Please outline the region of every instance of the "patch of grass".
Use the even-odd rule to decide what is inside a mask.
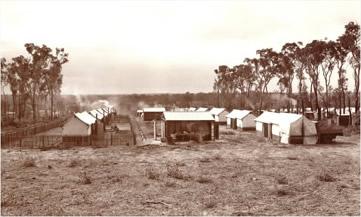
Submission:
[[[212,183],[213,181],[213,180],[207,177],[200,176],[202,177],[199,177],[196,181],[202,184]]]
[[[146,168],[145,172],[147,177],[149,178],[147,179],[158,180],[159,180],[160,174],[161,173],[159,173],[153,168]]]
[[[201,158],[199,161],[203,163],[206,163],[211,162],[211,159],[207,157],[203,157],[205,158]]]
[[[290,195],[290,192],[285,189],[278,189],[276,192],[277,196],[283,196]]]
[[[11,206],[16,205],[16,201],[18,200],[16,200],[14,195],[12,194],[8,194],[10,195],[4,196],[6,197],[2,196],[1,201],[1,207],[7,207]]]
[[[222,158],[220,154],[216,154],[214,157],[215,160],[222,160]]]
[[[292,160],[299,160],[299,158],[298,157],[288,156],[287,159]]]
[[[26,168],[31,167],[36,167],[35,159],[31,157],[27,157],[22,163],[22,166]]]
[[[288,184],[288,181],[286,177],[282,176],[280,176],[276,177],[276,179],[278,184],[284,184],[282,185],[287,184]]]
[[[182,172],[177,165],[167,165],[167,175],[170,177],[177,179],[184,180],[188,180],[190,177],[183,174]]]
[[[187,165],[183,162],[176,162],[175,165],[180,166],[185,166]]]
[[[176,187],[176,183],[174,182],[167,181],[165,184],[166,188],[167,187],[173,188]]]
[[[92,183],[89,176],[84,172],[80,175],[80,184],[85,184],[83,185],[90,184]]]
[[[322,173],[317,176],[318,180],[325,182],[335,182],[337,179],[330,175],[329,173],[325,172],[320,172]]]
[[[224,131],[223,134],[226,135],[235,135],[235,132],[230,130],[226,130],[228,131]]]
[[[204,205],[206,209],[210,209],[216,207],[217,203],[217,202],[213,200],[209,200],[205,202]]]
[[[75,159],[72,159],[68,165],[68,167],[72,167],[70,168],[75,167],[76,167],[80,165],[80,164],[79,160]]]

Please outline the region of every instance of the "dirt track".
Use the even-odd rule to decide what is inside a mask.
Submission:
[[[162,147],[125,147],[117,146],[105,148],[75,148],[67,150],[50,150],[46,151],[32,150],[21,151],[13,150],[2,150],[2,215],[216,215],[360,215],[359,146],[359,136],[337,138],[338,144],[309,146],[278,145],[267,142],[262,138],[257,137],[254,132],[238,132],[222,129],[221,140],[204,144],[181,145]],[[35,167],[23,165],[28,157],[35,159]]]

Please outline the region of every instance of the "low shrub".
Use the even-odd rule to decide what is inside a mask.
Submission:
[[[174,182],[167,181],[165,184],[166,187],[173,187],[171,188],[176,187],[176,183]]]
[[[321,174],[317,176],[318,180],[325,182],[332,182],[336,181],[336,178],[335,178],[326,172],[321,172]]]
[[[278,176],[280,177],[276,177],[277,183],[280,184],[288,184],[288,182],[287,178],[283,176]]]
[[[154,168],[148,168],[145,170],[146,176],[149,178],[147,179],[158,180],[160,176],[160,175]]]
[[[27,168],[28,167],[36,167],[35,159],[31,157],[28,157],[22,162],[22,166]]]
[[[203,163],[206,163],[211,162],[211,159],[207,157],[203,157],[205,158],[201,158],[199,161]]]
[[[189,179],[189,177],[184,175],[177,165],[167,165],[167,175],[170,177],[177,179],[185,180]]]
[[[197,181],[198,182],[202,184],[211,183],[213,182],[213,180],[207,177],[204,177],[202,176],[198,178]]]
[[[68,165],[68,167],[76,167],[80,165],[80,164],[79,160],[75,159],[72,159]]]
[[[213,200],[210,200],[206,201],[204,205],[205,205],[205,208],[210,209],[216,207],[217,203],[217,202]]]
[[[92,183],[89,176],[85,173],[85,172],[81,174],[80,177],[80,183],[83,184],[91,184]]]

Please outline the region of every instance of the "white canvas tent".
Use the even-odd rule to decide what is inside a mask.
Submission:
[[[196,108],[195,107],[192,107],[188,108],[188,111],[196,111]]]
[[[226,108],[214,108],[216,107],[212,108],[209,112],[214,116],[216,122],[221,123],[227,124],[226,123],[227,121],[227,117],[226,117],[229,113],[224,109]]]
[[[286,113],[281,113],[265,112],[255,119],[256,125],[256,130],[263,136],[268,138],[277,139],[282,143],[286,144],[291,143],[312,144],[316,144],[317,140],[317,132],[316,128],[315,123],[308,119],[302,115],[298,114]]]
[[[256,126],[255,122],[255,118],[257,118],[248,110],[239,110],[235,109],[227,115],[227,127],[235,129],[239,128],[245,130],[250,129],[254,130]]]
[[[200,112],[204,112],[208,111],[208,108],[204,107],[200,107],[195,111]]]

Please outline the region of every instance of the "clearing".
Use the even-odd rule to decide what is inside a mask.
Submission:
[[[359,134],[348,137],[338,137],[336,144],[307,146],[297,145],[283,145],[271,143],[251,132],[244,132],[229,130],[221,127],[220,140],[198,144],[180,144],[172,146],[149,146],[139,147],[115,146],[103,148],[75,147],[70,149],[41,151],[37,149],[27,150],[1,149],[2,174],[1,178],[2,184],[2,215],[355,215],[360,216],[360,193]]]

